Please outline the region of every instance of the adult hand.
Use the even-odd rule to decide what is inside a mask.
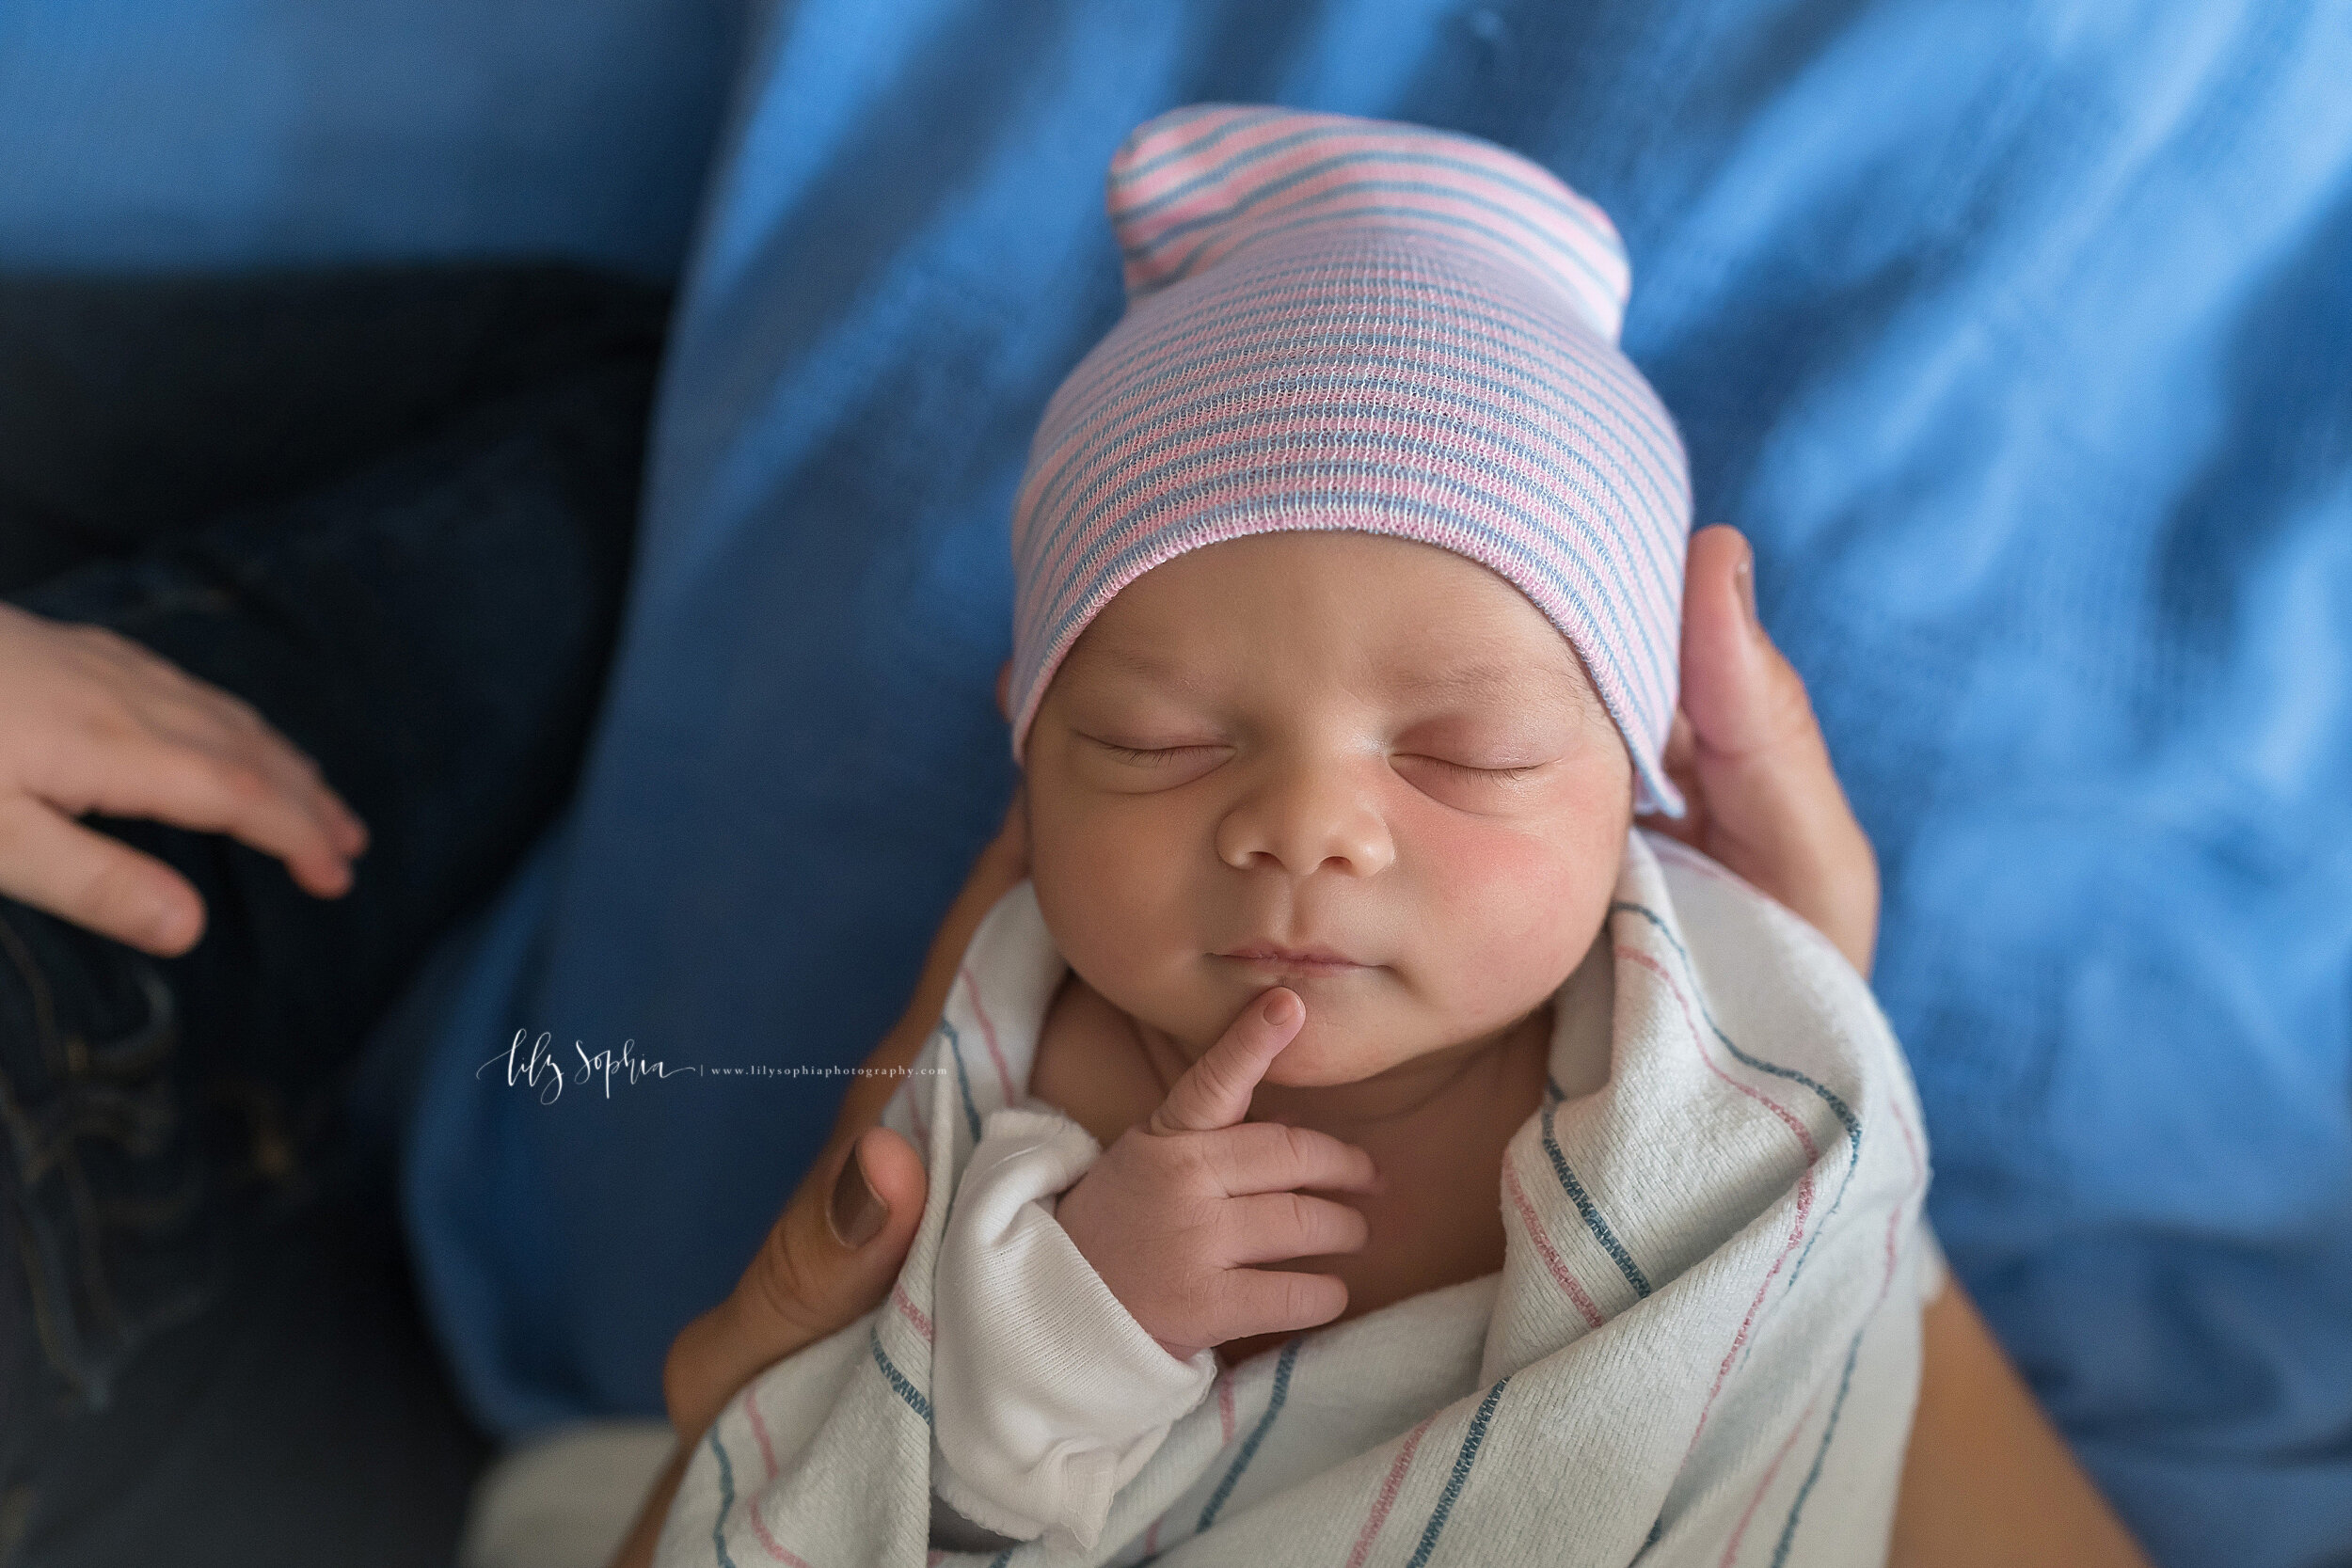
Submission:
[[[167,958],[193,947],[204,929],[205,909],[194,886],[165,863],[74,820],[85,814],[152,818],[200,832],[222,832],[283,862],[298,885],[317,897],[340,896],[352,885],[351,861],[365,849],[368,831],[326,784],[315,765],[244,703],[104,627],[60,624],[0,604],[0,893],[133,946]]]
[[[1878,924],[1880,888],[1876,858],[1837,780],[1803,680],[1762,629],[1756,609],[1752,550],[1737,529],[1718,524],[1694,533],[1688,553],[1681,657],[1682,694],[1662,762],[1690,808],[1682,820],[1645,815],[1639,824],[1697,848],[1791,909],[1829,938],[1865,977],[1870,973]]]

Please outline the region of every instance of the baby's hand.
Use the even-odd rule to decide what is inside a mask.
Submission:
[[[1250,1005],[1215,1046],[1182,1075],[1149,1121],[1123,1133],[1058,1201],[1056,1218],[1121,1304],[1170,1354],[1182,1360],[1230,1339],[1321,1324],[1345,1310],[1347,1287],[1333,1275],[1257,1270],[1247,1264],[1358,1250],[1367,1241],[1367,1223],[1354,1208],[1295,1189],[1374,1189],[1378,1180],[1369,1153],[1320,1132],[1243,1119],[1263,1073],[1306,1021],[1303,1002],[1292,991],[1277,987]]]

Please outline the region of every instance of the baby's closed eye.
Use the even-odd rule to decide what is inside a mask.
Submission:
[[[1489,760],[1468,762],[1449,757],[1409,753],[1395,758],[1396,762],[1410,764],[1433,763],[1441,768],[1461,773],[1505,781],[1522,779],[1533,775],[1550,766],[1549,760],[1518,764]]]
[[[1218,739],[1188,737],[1183,738],[1075,732],[1085,755],[1085,770],[1099,787],[1119,793],[1153,793],[1187,784],[1215,771],[1232,756],[1235,748]]]
[[[1220,744],[1204,742],[1154,745],[1130,745],[1092,736],[1088,736],[1106,752],[1121,761],[1147,766],[1159,766],[1203,752],[1231,750]]]

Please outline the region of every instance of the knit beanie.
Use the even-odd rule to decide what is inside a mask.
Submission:
[[[1034,439],[1011,522],[1015,581],[1012,743],[1016,760],[1053,673],[1084,628],[1121,588],[1155,565],[1207,544],[1265,532],[1345,528],[1422,541],[1480,562],[1523,591],[1580,653],[1634,761],[1637,809],[1682,816],[1684,802],[1661,764],[1677,696],[1680,610],[1691,507],[1684,451],[1670,415],[1616,343],[1630,280],[1624,246],[1604,213],[1530,160],[1478,139],[1417,126],[1261,106],[1199,105],[1161,115],[1133,132],[1110,163],[1106,205],[1124,261],[1127,312],[1056,391]]]

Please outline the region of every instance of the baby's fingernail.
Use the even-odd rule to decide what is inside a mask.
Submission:
[[[836,1240],[850,1250],[857,1250],[877,1234],[887,1218],[887,1208],[873,1191],[863,1171],[861,1151],[854,1149],[836,1180],[829,1207],[828,1223]]]
[[[1735,578],[1748,624],[1752,630],[1760,629],[1760,620],[1757,610],[1755,585],[1754,552],[1750,546],[1735,570]]]
[[[1268,1023],[1279,1026],[1290,1022],[1296,1015],[1296,1010],[1299,1005],[1295,995],[1286,990],[1279,991],[1265,1003],[1261,1014]]]

